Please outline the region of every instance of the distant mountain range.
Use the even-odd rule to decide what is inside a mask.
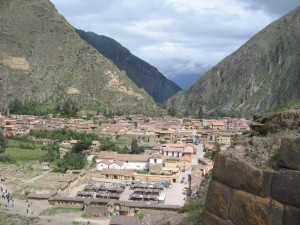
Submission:
[[[236,51],[212,68],[201,77],[188,89],[180,92],[168,100],[165,104],[165,108],[176,110],[177,114],[196,114],[200,112],[213,113],[222,115],[226,114],[238,116],[244,116],[254,114],[268,110],[276,106],[300,99],[300,6],[294,10],[278,20],[274,22],[258,33]]]
[[[161,104],[169,98],[176,94],[181,89],[177,84],[170,80],[169,80],[154,67],[148,63],[137,57],[132,54],[129,50],[124,47],[119,43],[113,39],[108,37],[91,32],[86,32],[82,30],[76,30],[80,37],[100,52],[104,56],[111,60],[120,70],[125,71],[127,76],[140,88],[144,89],[157,103]]]
[[[145,91],[138,87],[118,68],[113,63],[84,41],[79,36],[66,20],[58,13],[52,3],[47,0],[32,0],[28,1],[18,0],[1,0],[0,6],[0,111],[5,111],[12,102],[16,99],[26,104],[31,104],[35,110],[39,108],[41,112],[50,112],[63,107],[69,108],[75,104],[79,110],[85,109],[103,112],[158,114],[163,113],[162,111]],[[156,99],[164,100],[180,89],[174,84],[174,90],[164,85],[169,82],[162,77],[161,84],[166,88],[165,92],[157,92]],[[149,83],[154,89],[156,85],[152,78],[140,82]],[[154,69],[149,71],[140,63],[141,67],[145,69],[145,74],[158,73]]]

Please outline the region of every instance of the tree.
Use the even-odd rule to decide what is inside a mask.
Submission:
[[[23,103],[21,101],[15,98],[9,105],[9,109],[10,113],[17,114],[22,114],[24,104],[23,106]]]
[[[216,141],[213,143],[215,148],[213,152],[212,159],[215,160],[216,155],[221,151],[221,147],[220,143],[219,143]]]
[[[68,98],[65,102],[59,103],[57,107],[57,111],[62,113],[64,115],[68,117],[71,117],[76,116],[76,115],[79,110],[77,106],[75,101],[70,98]]]
[[[75,153],[71,152],[67,152],[61,161],[60,160],[57,164],[60,169],[65,172],[65,171],[70,170],[76,170],[84,168],[86,161],[82,155],[80,154]]]
[[[84,150],[88,150],[90,148],[92,141],[90,139],[86,138],[82,139],[78,144],[75,144],[72,148],[72,152],[79,153],[80,153]]]
[[[5,136],[4,137],[1,127],[0,130],[0,153],[2,153],[2,155],[5,151],[7,142]]]
[[[137,139],[133,138],[131,142],[131,152],[135,152],[134,153],[138,151],[139,146],[138,145]]]
[[[49,144],[44,146],[43,145],[42,150],[46,150],[48,152],[46,158],[46,160],[50,162],[56,159],[59,159],[60,157],[59,146],[56,144]]]
[[[108,139],[103,139],[99,142],[101,142],[100,149],[100,151],[111,151],[122,152],[122,151],[119,146],[118,146],[112,141]]]
[[[203,107],[200,107],[198,113],[198,117],[199,119],[203,119],[204,118],[204,114],[202,108]]]
[[[215,148],[216,153],[220,152],[221,150],[221,146],[219,142],[216,141],[213,143]]]
[[[173,107],[172,107],[168,109],[168,115],[175,117],[176,115],[176,109]]]
[[[120,150],[124,153],[127,154],[129,151],[128,147],[126,145]]]
[[[137,139],[133,138],[131,142],[131,149],[130,153],[133,154],[139,154],[144,152],[144,148],[143,146],[139,146],[138,143]]]

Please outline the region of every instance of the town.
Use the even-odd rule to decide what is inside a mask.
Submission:
[[[124,224],[140,224],[138,218],[132,216],[140,214],[141,210],[156,210],[177,211],[190,199],[197,198],[199,188],[204,177],[213,167],[213,159],[216,152],[225,151],[230,145],[236,136],[249,130],[250,120],[225,117],[216,119],[209,119],[177,118],[169,116],[157,118],[137,115],[125,116],[114,116],[109,118],[101,114],[90,118],[60,118],[54,115],[44,117],[20,115],[0,116],[0,122],[3,134],[8,140],[18,140],[24,138],[40,146],[44,146],[56,143],[59,147],[59,154],[57,158],[64,159],[82,140],[75,139],[73,135],[66,139],[42,138],[35,134],[40,132],[71,131],[77,133],[91,134],[94,138],[87,149],[80,152],[88,163],[81,169],[69,169],[64,172],[53,173],[53,164],[46,161],[40,161],[38,165],[44,171],[25,180],[20,174],[19,169],[2,166],[0,174],[2,185],[10,188],[13,193],[24,191],[23,200],[43,207],[65,207],[82,209],[94,218],[101,217],[106,217],[110,224],[115,224],[114,220],[122,220]],[[119,146],[119,151],[109,147],[103,148],[107,141]],[[134,150],[133,143],[137,146],[141,151]],[[38,209],[32,213],[38,215]]]

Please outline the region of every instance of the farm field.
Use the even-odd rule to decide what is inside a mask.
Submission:
[[[34,162],[38,161],[43,158],[47,155],[47,151],[41,150],[42,144],[20,140],[8,139],[8,141],[4,155],[10,156],[13,159],[18,163],[23,163]]]

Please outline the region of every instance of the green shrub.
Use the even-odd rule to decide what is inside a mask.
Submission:
[[[16,163],[16,160],[9,155],[0,155],[0,162],[5,163],[11,163],[12,164]]]

